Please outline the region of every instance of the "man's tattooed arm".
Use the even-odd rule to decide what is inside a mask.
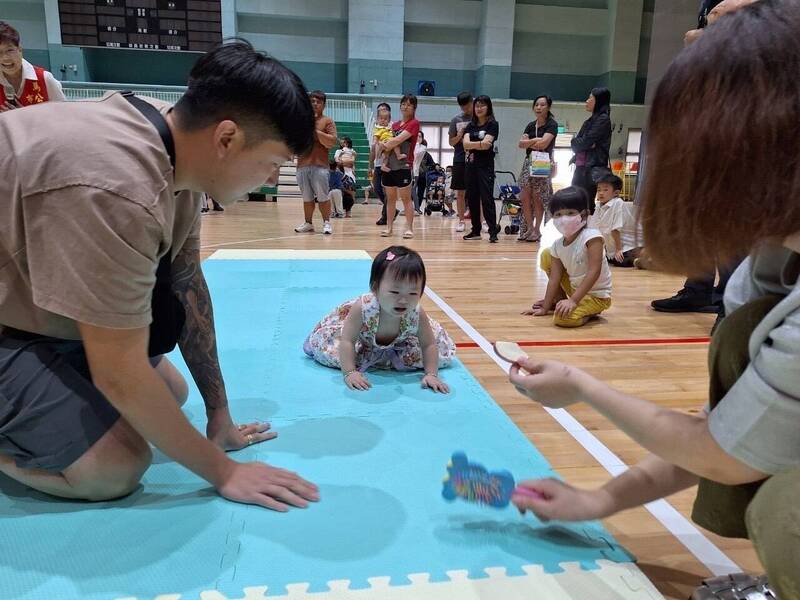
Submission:
[[[185,308],[186,320],[179,342],[180,350],[205,403],[207,412],[227,407],[227,397],[218,358],[213,312],[210,294],[201,267],[200,250],[183,248],[172,263],[172,288]]]

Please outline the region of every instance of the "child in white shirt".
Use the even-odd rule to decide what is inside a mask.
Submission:
[[[599,231],[587,227],[588,209],[588,196],[582,188],[572,186],[561,190],[552,196],[549,206],[555,226],[562,235],[551,247],[542,251],[539,265],[549,278],[545,298],[533,304],[531,309],[522,312],[526,315],[543,316],[553,312],[555,325],[563,327],[580,327],[610,307],[612,286],[610,269],[604,257],[603,238]]]
[[[600,231],[604,239],[606,255],[610,264],[619,267],[634,267],[634,261],[641,252],[641,236],[638,236],[634,204],[625,202],[619,195],[624,182],[617,176],[609,172],[597,182],[597,193],[595,214],[590,218],[590,225]]]

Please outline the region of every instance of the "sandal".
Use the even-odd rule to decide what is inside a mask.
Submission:
[[[413,231],[409,230],[408,230],[404,232],[402,236],[405,239],[410,239],[414,238],[414,234]]]
[[[381,237],[389,237],[392,235],[392,231],[388,230],[382,230],[380,233]]]

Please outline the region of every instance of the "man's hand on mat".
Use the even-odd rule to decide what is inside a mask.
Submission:
[[[271,424],[259,422],[239,425],[234,424],[227,409],[216,410],[209,415],[206,431],[208,439],[224,450],[229,451],[236,450],[265,441],[273,439],[278,436],[277,432],[270,431]]]
[[[512,365],[509,376],[510,381],[520,393],[548,408],[561,408],[583,400],[584,381],[591,376],[580,370],[560,362],[547,360],[541,361],[529,358],[521,358]],[[528,372],[527,376],[520,371],[520,367]]]
[[[449,386],[442,381],[436,376],[431,374],[427,374],[422,378],[421,383],[422,387],[430,389],[435,392],[444,393],[449,393]]]
[[[348,388],[363,391],[369,390],[371,386],[365,374],[359,371],[355,371],[346,376],[344,380]]]
[[[319,501],[319,490],[315,485],[303,479],[295,473],[257,462],[245,463],[238,463],[231,461],[232,465],[222,484],[218,486],[218,491],[223,497],[236,502],[259,505],[280,512],[287,512],[291,506],[306,508],[309,502]]]
[[[606,516],[609,512],[609,507],[612,500],[607,492],[603,490],[581,490],[555,479],[542,479],[519,482],[518,485],[537,492],[541,497],[518,494],[513,495],[511,499],[522,515],[529,510],[535,514],[542,521],[556,520],[565,521],[575,521],[592,520]]]

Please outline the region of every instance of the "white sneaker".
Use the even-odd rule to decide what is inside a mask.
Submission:
[[[313,224],[306,222],[304,222],[301,226],[295,227],[294,231],[298,233],[311,233],[315,232]]]
[[[456,232],[461,232],[465,231],[465,223],[462,221],[461,221],[457,224],[456,228]]]
[[[329,221],[325,221],[323,227],[323,234],[328,234],[328,235],[332,234],[332,227],[330,222]]]

